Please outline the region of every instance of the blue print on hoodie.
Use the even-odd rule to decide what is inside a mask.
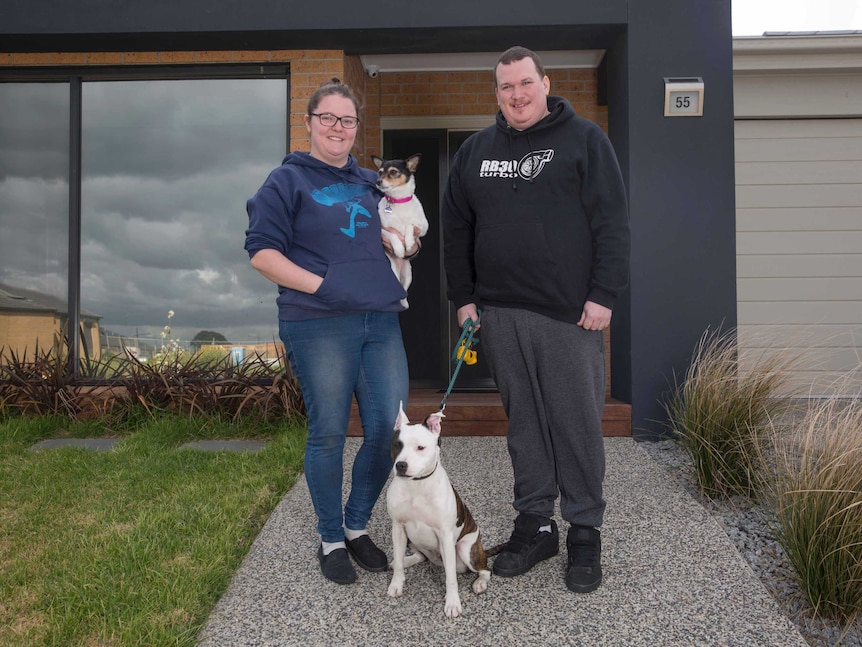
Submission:
[[[342,203],[346,203],[344,207],[350,215],[349,227],[339,229],[350,238],[355,238],[356,227],[368,227],[368,222],[356,222],[357,214],[369,219],[372,215],[358,202],[357,196],[365,195],[370,188],[364,185],[348,184],[335,184],[319,189],[312,190],[312,198],[321,205],[331,206]]]

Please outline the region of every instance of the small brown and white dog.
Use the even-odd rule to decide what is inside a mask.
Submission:
[[[377,187],[384,193],[384,197],[379,201],[378,208],[382,226],[396,230],[403,236],[404,243],[395,235],[385,230],[381,233],[391,242],[392,254],[387,251],[393,271],[406,291],[412,282],[412,267],[410,261],[404,258],[407,249],[412,249],[417,241],[414,227],[418,228],[420,237],[427,233],[429,225],[422,206],[415,192],[415,174],[421,155],[416,153],[406,159],[385,160],[375,155],[370,156],[378,171]],[[409,306],[406,298],[401,301],[406,310]]]
[[[477,525],[449,479],[440,461],[440,440],[442,412],[430,414],[422,424],[410,424],[401,404],[392,445],[394,464],[392,481],[387,492],[387,509],[392,521],[393,560],[391,564],[393,576],[387,592],[390,597],[402,596],[405,577],[403,569],[426,559],[444,567],[446,590],[444,611],[447,617],[454,618],[461,615],[462,607],[458,590],[457,573],[473,572],[478,574],[471,587],[476,594],[485,593],[491,575],[486,558],[502,551],[504,543],[485,552]],[[412,555],[405,555],[409,543]]]

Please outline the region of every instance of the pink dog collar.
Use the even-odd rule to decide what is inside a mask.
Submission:
[[[384,209],[385,213],[392,213],[392,203],[399,204],[408,202],[412,200],[413,196],[412,194],[405,198],[394,198],[388,195],[389,194],[384,194],[387,201],[387,203]]]
[[[394,198],[386,194],[386,198],[389,203],[399,204],[408,202],[413,199],[413,194],[405,198]]]

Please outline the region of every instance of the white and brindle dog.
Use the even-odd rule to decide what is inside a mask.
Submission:
[[[387,592],[390,597],[402,596],[405,577],[404,569],[426,559],[444,567],[446,584],[445,615],[451,619],[461,615],[462,607],[458,590],[457,573],[473,572],[478,574],[471,587],[477,595],[486,592],[491,573],[486,559],[502,550],[504,543],[486,551],[483,547],[477,525],[449,479],[440,461],[441,412],[430,414],[423,424],[410,424],[401,404],[392,445],[394,462],[393,478],[387,493],[387,509],[392,521],[393,560],[391,564],[393,576]],[[406,556],[408,541],[413,552]]]

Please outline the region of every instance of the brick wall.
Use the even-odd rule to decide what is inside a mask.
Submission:
[[[8,360],[12,353],[21,358],[33,359],[37,346],[41,354],[51,350],[56,340],[60,339],[63,323],[59,315],[52,313],[22,313],[13,311],[0,313],[0,354]],[[82,320],[83,332],[84,337],[81,341],[80,351],[83,356],[86,347],[86,351],[91,359],[100,359],[99,325],[92,321]]]
[[[370,154],[379,151],[370,149],[380,142],[380,117],[494,115],[498,109],[494,92],[492,72],[488,71],[468,71],[464,72],[413,72],[381,73],[373,80],[362,73],[364,103],[363,118],[364,138],[362,142],[357,141],[357,157],[366,165]],[[548,75],[551,81],[551,93],[569,99],[578,114],[599,124],[607,133],[607,106],[597,106],[597,70],[570,69],[566,70],[549,70]]]
[[[49,351],[52,347],[55,337],[60,333],[60,322],[51,314],[43,314],[11,312],[7,313],[0,313],[0,348],[8,358],[10,353],[14,353],[23,358],[25,354],[27,358],[32,359],[37,343],[41,352]]]
[[[0,54],[0,66],[73,66],[256,63],[288,63],[291,71],[290,126],[291,150],[309,150],[308,135],[303,121],[309,96],[324,82],[333,77],[339,77],[354,90],[363,108],[354,152],[362,165],[369,165],[369,155],[380,146],[380,117],[402,116],[493,115],[497,110],[491,71],[391,73],[382,73],[373,80],[364,73],[359,57],[346,55],[340,50],[250,50],[246,51],[189,51],[68,53],[24,53]],[[552,93],[567,98],[579,114],[598,123],[607,130],[607,108],[597,105],[597,87],[596,70],[548,70]]]

